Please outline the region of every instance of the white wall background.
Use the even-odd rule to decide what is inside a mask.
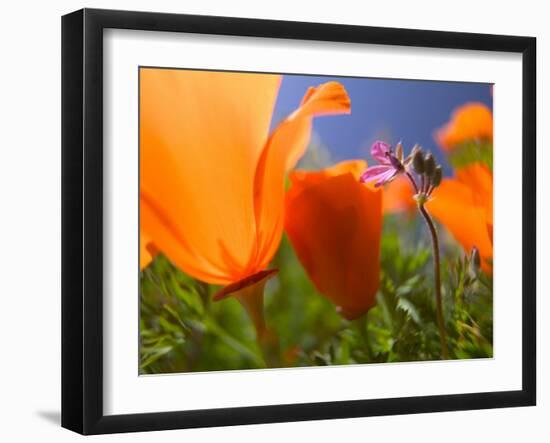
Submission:
[[[538,37],[538,69],[539,227],[550,224],[550,199],[550,179],[541,175],[550,167],[550,157],[543,152],[543,136],[548,133],[544,123],[550,121],[550,95],[542,80],[550,77],[550,31],[544,2],[529,0],[514,2],[456,0],[451,3],[434,0],[375,2],[347,0],[314,1],[278,0],[274,1],[218,0],[183,2],[128,0],[74,2],[54,0],[48,2],[7,2],[3,3],[0,33],[0,333],[0,440],[7,442],[32,441],[68,442],[84,439],[59,427],[60,399],[60,15],[84,7],[144,10],[397,27],[526,35]],[[538,329],[539,369],[538,407],[325,421],[120,435],[96,437],[93,441],[175,441],[228,442],[332,441],[344,439],[363,441],[405,441],[441,442],[516,441],[544,442],[550,439],[550,383],[546,376],[550,370],[550,323],[545,321],[549,303],[544,294],[550,292],[550,281],[540,278],[550,264],[550,236],[539,228],[539,302]]]

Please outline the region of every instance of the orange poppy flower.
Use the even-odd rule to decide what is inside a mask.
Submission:
[[[470,254],[474,246],[478,248],[482,261],[482,269],[488,273],[492,273],[493,244],[493,177],[489,169],[483,163],[473,163],[456,171],[456,177],[452,179],[444,179],[441,184],[433,193],[433,197],[426,205],[431,214],[447,228],[468,254]]]
[[[287,118],[269,136],[269,127],[281,77],[277,75],[141,68],[140,76],[140,223],[158,248],[184,272],[207,283],[232,286],[237,291],[242,291],[246,282],[263,289],[254,276],[266,268],[279,245],[283,230],[284,178],[286,171],[296,163],[306,148],[310,138],[312,116],[350,112],[350,101],[342,85],[333,81],[308,90],[299,108]],[[227,290],[219,296],[229,295]]]
[[[435,140],[441,145],[444,150],[450,150],[463,143],[470,141],[481,141],[486,140],[492,142],[493,138],[493,119],[491,110],[485,105],[481,103],[473,102],[464,105],[456,109],[453,113],[449,122],[444,126],[435,132]]]
[[[382,191],[359,183],[359,176],[366,168],[366,162],[358,160],[340,163],[330,168],[317,172],[295,171],[290,175],[291,187],[286,196],[285,204],[286,208],[285,229],[300,261],[318,290],[336,305],[344,316],[349,319],[357,318],[365,313],[374,305],[379,282],[380,265],[379,260],[382,223]]]

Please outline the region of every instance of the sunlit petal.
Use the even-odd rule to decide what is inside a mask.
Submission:
[[[268,134],[271,116],[280,81],[278,75],[208,72],[166,69],[142,69],[140,79],[140,134],[141,222],[154,239],[156,245],[179,267],[194,276],[210,283],[228,283],[246,276],[250,259],[256,248],[256,227],[254,211],[253,186],[256,167]]]
[[[342,85],[336,82],[329,82],[309,90],[302,101],[302,105],[276,128],[265,147],[258,165],[254,189],[256,222],[258,230],[258,242],[257,267],[262,268],[266,266],[273,256],[282,236],[284,211],[284,179],[286,171],[293,166],[303,154],[309,142],[311,130],[312,117],[320,115],[350,113],[350,102],[346,92]]]

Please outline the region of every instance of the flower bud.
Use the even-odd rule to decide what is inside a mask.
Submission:
[[[413,150],[413,155],[412,159],[414,171],[418,174],[423,174],[425,170],[424,157],[422,152],[420,148]]]
[[[415,144],[413,148],[407,157],[404,159],[403,163],[406,167],[407,166],[412,163],[413,158],[417,151],[421,150],[420,146],[417,144]]]
[[[432,178],[435,171],[436,164],[433,155],[429,152],[424,158],[424,172],[428,178]]]
[[[442,180],[442,169],[441,165],[437,165],[435,168],[433,175],[432,181],[431,183],[434,188],[440,185],[440,184]]]
[[[399,142],[396,147],[396,157],[400,160],[398,161],[403,162],[403,146],[401,142]]]

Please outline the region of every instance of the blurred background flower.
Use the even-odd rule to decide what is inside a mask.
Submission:
[[[474,163],[458,169],[454,178],[445,178],[439,187],[434,191],[432,200],[428,202],[427,207],[431,214],[449,230],[454,237],[463,247],[465,252],[469,255],[475,246],[479,251],[482,269],[488,273],[492,273],[493,245],[493,180],[492,173],[484,163]]]
[[[462,105],[454,110],[449,122],[435,132],[435,139],[443,149],[448,151],[459,148],[461,144],[475,142],[480,144],[486,142],[492,143],[493,139],[493,122],[492,113],[488,106],[482,103],[475,102]]]
[[[414,191],[409,180],[405,176],[401,175],[392,182],[387,185],[384,189],[383,202],[383,212],[389,214],[403,214],[412,217],[416,214],[417,204],[413,197]]]
[[[492,171],[493,145],[493,121],[492,110],[485,104],[478,102],[472,102],[460,106],[454,110],[450,119],[446,124],[435,131],[434,137],[438,143],[446,153],[448,161],[453,167],[458,168],[477,162],[484,162]]]

